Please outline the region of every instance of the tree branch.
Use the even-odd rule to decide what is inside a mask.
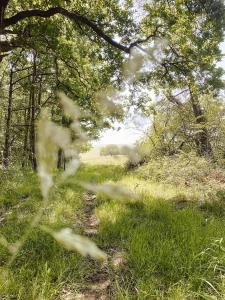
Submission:
[[[3,29],[16,24],[20,21],[21,21],[25,19],[33,17],[37,17],[48,18],[57,14],[60,14],[64,16],[78,24],[82,24],[85,25],[90,28],[100,37],[113,46],[120,50],[121,50],[126,53],[130,53],[130,47],[127,47],[115,41],[110,37],[100,28],[94,23],[87,18],[78,14],[74,12],[70,12],[63,8],[59,7],[55,7],[47,10],[46,11],[38,9],[29,10],[20,12],[13,16],[9,18],[4,19],[2,23],[2,25]]]

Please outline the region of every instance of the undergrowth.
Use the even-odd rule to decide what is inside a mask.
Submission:
[[[188,154],[182,154],[178,155],[161,157],[151,160],[135,170],[131,173],[139,178],[147,181],[170,185],[186,191],[189,195],[196,196],[197,200],[200,201],[211,200],[217,197],[217,193],[219,193],[225,189],[225,169],[219,166],[207,159],[198,157],[192,153]]]

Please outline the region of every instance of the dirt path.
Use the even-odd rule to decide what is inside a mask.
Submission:
[[[121,253],[117,252],[116,249],[110,249],[107,254],[109,259],[101,264],[95,261],[92,261],[93,265],[93,272],[89,278],[87,285],[85,289],[80,296],[80,298],[77,297],[76,299],[94,300],[104,300],[115,299],[113,296],[113,282],[115,278],[116,272],[124,263],[125,261]],[[84,235],[94,239],[98,232],[99,221],[95,215],[96,201],[96,195],[90,192],[87,192],[84,197],[85,201],[84,227]]]
[[[60,296],[57,300],[110,300],[115,299],[113,288],[113,283],[115,279],[117,272],[125,263],[124,253],[119,252],[115,249],[111,249],[107,251],[108,259],[102,263],[91,259],[89,259],[89,263],[92,265],[91,272],[87,280],[84,288],[80,289],[79,293],[72,291],[66,288],[62,292]],[[95,214],[96,202],[96,195],[90,192],[86,192],[84,196],[85,205],[84,216],[82,223],[83,235],[88,237],[94,241],[98,233],[99,220],[97,218]]]
[[[98,231],[99,220],[97,218],[95,214],[96,200],[96,195],[90,192],[86,192],[84,198],[85,203],[84,220],[84,234],[90,237],[93,237],[97,235]]]
[[[112,293],[112,281],[110,273],[110,264],[109,260],[102,263],[97,262],[90,260],[93,265],[93,272],[90,276],[88,280],[87,285],[80,295],[75,299],[95,300],[99,299],[100,300],[105,300],[112,299],[111,295]],[[95,214],[96,201],[96,197],[92,192],[87,192],[84,197],[85,202],[84,227],[84,235],[89,237],[93,239],[98,233],[99,220],[97,218]]]

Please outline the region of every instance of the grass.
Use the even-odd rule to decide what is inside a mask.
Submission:
[[[123,249],[127,254],[127,265],[119,277],[120,299],[211,299],[212,296],[217,296],[217,299],[224,299],[224,274],[225,252],[223,239],[225,234],[225,220],[216,218],[206,221],[203,213],[198,211],[194,208],[187,208],[180,210],[175,210],[173,206],[163,200],[142,194],[142,200],[137,202],[125,203],[119,203],[115,201],[107,201],[100,196],[100,205],[97,212],[100,219],[100,230],[99,239],[103,247],[117,247]],[[130,296],[127,298],[126,293]]]
[[[76,279],[75,282],[82,282],[86,263],[83,260],[78,254],[66,254],[64,250],[48,235],[38,228],[34,228],[18,256],[11,267],[6,279],[2,279],[0,290],[0,294],[10,299],[14,298],[19,299],[52,299],[62,284],[67,284],[72,278]],[[7,191],[3,194],[3,198],[7,199],[7,206],[3,205],[1,211],[4,216],[4,223],[1,227],[1,234],[5,236],[10,243],[13,243],[20,238],[23,233],[28,229],[29,223],[35,214],[42,201],[38,186],[38,180],[32,173],[25,176],[21,175],[20,180],[16,181],[13,176],[9,179],[12,184],[10,196],[9,197]],[[76,215],[82,206],[81,195],[79,191],[73,191],[68,183],[67,187],[57,191],[52,197],[50,205],[46,209],[42,222],[49,225],[54,228],[71,225],[75,226],[74,221]],[[2,247],[0,251],[1,264],[2,268],[9,258],[9,254],[6,249]]]
[[[76,253],[71,253],[65,250],[52,239],[49,235],[42,231],[38,227],[33,229],[18,256],[9,270],[5,268],[10,256],[7,249],[0,245],[0,298],[7,299],[54,299],[65,288],[72,289],[75,293],[79,288],[85,287],[86,281],[91,272],[92,267],[89,260],[82,257]],[[4,218],[0,224],[0,234],[6,238],[8,242],[15,243],[26,232],[32,219],[35,215],[42,202],[39,187],[39,182],[37,176],[30,172],[23,173],[16,170],[7,176],[1,183],[1,190],[0,215]],[[102,183],[102,181],[111,179],[113,177],[119,179],[122,175],[122,169],[118,166],[104,166],[100,167],[96,166],[86,167],[82,167],[76,177],[69,178],[60,188],[56,188],[54,192],[51,196],[50,202],[44,213],[41,223],[48,226],[53,229],[58,229],[66,227],[70,227],[77,233],[81,233],[80,222],[82,218],[84,205],[83,200],[84,190],[77,185],[77,180]]]
[[[55,229],[70,227],[77,233],[82,233],[82,223],[84,212],[83,189],[77,184],[78,180],[96,183],[115,182],[130,189],[138,195],[138,199],[127,199],[123,201],[117,201],[102,194],[97,194],[97,204],[96,213],[100,221],[98,237],[94,239],[99,247],[110,253],[111,248],[124,253],[126,260],[123,266],[111,274],[114,292],[113,299],[170,299],[174,300],[187,299],[216,299],[221,300],[225,298],[225,220],[224,216],[225,204],[224,191],[220,192],[219,197],[210,202],[201,203],[197,201],[197,195],[193,198],[189,189],[182,186],[148,180],[136,172],[126,173],[122,165],[87,164],[82,166],[76,176],[69,179],[52,193],[49,205],[45,210],[41,223]],[[90,277],[100,266],[96,261],[94,265],[96,270],[93,270],[93,263],[89,258],[83,258],[79,254],[66,251],[37,226],[32,231],[17,258],[6,273],[6,265],[10,255],[4,246],[0,246],[0,299],[20,299],[24,300],[37,299],[66,299],[65,291],[71,291],[74,296],[81,290],[86,287]],[[39,183],[36,176],[30,172],[11,172],[0,183],[1,194],[0,199],[0,215],[3,219],[0,223],[0,232],[9,242],[14,243],[24,233],[33,217],[41,204],[41,196],[39,190]]]

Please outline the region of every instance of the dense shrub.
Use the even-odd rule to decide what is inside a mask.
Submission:
[[[152,159],[148,161],[150,162],[144,164],[140,167],[135,170],[135,174],[141,178],[147,180],[155,182],[159,182],[189,188],[192,190],[197,190],[198,192],[202,192],[202,197],[209,196],[207,197],[213,199],[213,195],[215,195],[220,191],[225,190],[225,169],[218,166],[217,164],[206,158],[199,157],[194,153],[192,152],[188,154],[183,153],[178,155],[161,157],[162,158]]]

